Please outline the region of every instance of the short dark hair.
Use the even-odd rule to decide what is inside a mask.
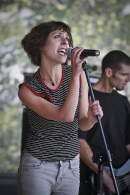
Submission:
[[[40,66],[41,61],[40,54],[40,49],[45,45],[49,35],[52,31],[58,30],[62,30],[68,33],[70,39],[69,42],[70,47],[73,47],[73,41],[71,32],[71,28],[66,24],[60,21],[50,21],[48,22],[42,23],[32,28],[32,30],[22,39],[21,44],[23,48],[27,54],[29,58],[34,65]]]
[[[111,70],[116,71],[120,69],[122,64],[127,65],[125,66],[130,66],[130,57],[122,51],[118,50],[113,50],[109,52],[104,56],[104,58],[102,60],[102,74],[106,73],[105,72],[105,70],[107,67],[113,69]]]

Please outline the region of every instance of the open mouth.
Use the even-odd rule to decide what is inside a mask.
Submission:
[[[66,55],[66,50],[64,49],[60,49],[59,51],[58,49],[58,53],[61,55]]]

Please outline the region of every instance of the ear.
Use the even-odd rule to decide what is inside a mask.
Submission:
[[[105,73],[107,77],[111,77],[112,75],[112,69],[110,68],[106,68],[105,71]]]

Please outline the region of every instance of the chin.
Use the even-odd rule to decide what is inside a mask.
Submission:
[[[120,88],[116,88],[116,90],[120,91],[124,90],[124,87]]]
[[[67,61],[62,61],[61,64],[67,64]]]

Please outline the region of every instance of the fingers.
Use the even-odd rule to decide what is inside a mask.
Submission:
[[[90,99],[90,106],[94,115],[99,115],[99,116],[101,119],[103,115],[102,106],[101,108],[100,104],[98,100],[95,100],[93,103]]]
[[[80,59],[80,56],[82,52],[84,49],[83,47],[77,47],[73,49],[71,55],[71,61],[73,69],[73,70],[77,71],[81,71],[82,70],[82,66],[83,62],[87,59],[87,57],[82,59]]]
[[[80,59],[81,54],[84,49],[83,47],[77,47],[73,49],[72,52],[72,56],[79,62],[83,63],[87,58],[88,57],[86,57],[82,59]]]

